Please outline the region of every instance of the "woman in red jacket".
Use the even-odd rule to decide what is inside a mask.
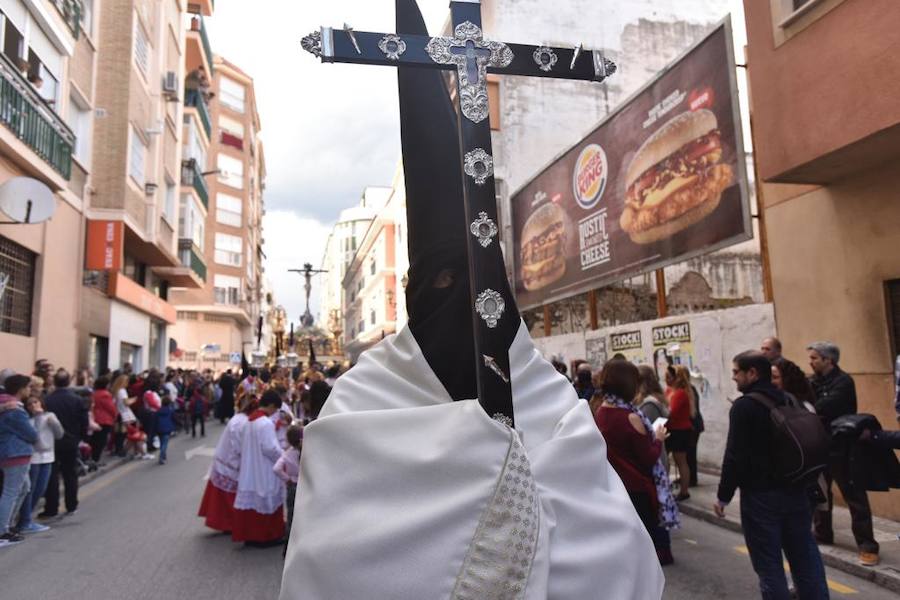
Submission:
[[[595,414],[595,420],[607,444],[607,456],[623,483],[638,514],[652,536],[660,523],[660,505],[653,470],[659,459],[663,440],[667,434],[664,426],[651,433],[632,403],[637,393],[639,384],[639,373],[636,366],[625,360],[612,360],[607,363],[594,381],[595,398],[603,400]]]
[[[109,377],[104,375],[97,378],[94,384],[94,391],[92,395],[92,403],[93,419],[101,428],[92,435],[90,442],[92,453],[93,462],[99,462],[110,435],[113,431],[118,416],[118,412],[114,398],[107,388],[110,382]]]
[[[679,493],[675,499],[681,501],[691,497],[687,491],[690,480],[690,469],[688,464],[687,455],[691,441],[691,435],[693,430],[692,419],[696,412],[696,401],[693,397],[693,392],[690,382],[690,374],[687,368],[682,365],[670,366],[666,370],[666,381],[667,387],[666,394],[670,407],[669,419],[666,425],[670,435],[666,441],[666,447],[672,454],[679,473]]]

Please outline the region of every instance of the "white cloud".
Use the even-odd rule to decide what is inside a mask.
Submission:
[[[287,309],[289,319],[296,323],[305,310],[305,295],[303,277],[296,273],[289,273],[289,269],[302,268],[303,264],[309,262],[318,268],[321,263],[326,241],[331,229],[331,224],[324,224],[314,219],[302,217],[292,211],[280,210],[269,210],[263,219],[263,236],[266,241],[264,248],[266,255],[266,276],[272,284],[275,301]],[[319,281],[314,277],[311,298],[311,311],[315,317],[318,313]]]
[[[387,0],[333,0],[329,2],[286,2],[279,0],[220,2],[213,17],[206,21],[213,51],[232,62],[254,78],[266,157],[267,175],[265,231],[266,275],[273,285],[276,302],[285,306],[291,319],[296,321],[306,308],[302,277],[286,270],[301,267],[305,261],[320,267],[327,236],[340,211],[357,204],[365,186],[390,184],[400,153],[399,124],[395,69],[386,67],[323,64],[300,48],[300,38],[322,26],[341,27],[345,21],[360,31],[394,31],[394,2]],[[447,0],[418,0],[431,32],[440,29],[448,12]],[[314,279],[311,309],[315,316],[318,312],[318,282]]]

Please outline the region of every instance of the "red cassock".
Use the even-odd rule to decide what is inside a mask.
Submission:
[[[235,492],[227,492],[217,487],[208,481],[201,503],[198,515],[205,518],[205,525],[210,528],[224,532],[234,532],[234,524],[235,512],[234,508]]]
[[[263,514],[250,509],[246,510],[233,509],[232,540],[236,542],[270,542],[282,539],[284,535],[285,522],[284,521],[283,510],[280,508],[271,514]]]
[[[234,503],[232,526],[232,539],[236,542],[273,542],[281,539],[284,534],[284,483],[274,474],[273,467],[283,452],[278,442],[275,425],[263,410],[257,410],[249,416],[249,421],[242,432],[239,475]]]

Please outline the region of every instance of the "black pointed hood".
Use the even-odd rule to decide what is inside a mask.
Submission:
[[[465,252],[465,217],[457,120],[455,109],[450,99],[444,71],[419,68],[398,68],[401,131],[409,229],[408,242],[411,259],[426,254],[438,245],[453,243]],[[397,0],[397,34],[429,35],[415,0]]]
[[[410,328],[429,365],[455,401],[477,397],[473,330],[467,267],[465,217],[461,163],[456,115],[442,70],[400,67],[398,72],[401,131],[407,209],[410,268],[406,293]],[[396,0],[397,34],[429,35],[415,0]]]

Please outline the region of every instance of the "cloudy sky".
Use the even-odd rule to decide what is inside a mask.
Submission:
[[[290,318],[297,321],[304,308],[301,277],[286,271],[307,262],[320,266],[327,236],[341,210],[357,204],[366,185],[389,185],[400,154],[399,125],[395,69],[383,67],[323,64],[300,48],[300,38],[323,25],[339,27],[346,21],[357,30],[394,31],[394,3],[389,0],[345,0],[286,2],[282,0],[218,1],[214,16],[207,20],[213,51],[231,60],[254,78],[263,131],[268,175],[265,201],[267,212],[264,221],[267,260],[266,273],[274,288],[276,301],[286,306]],[[448,0],[418,0],[431,32],[439,29],[448,11]],[[312,312],[318,311],[314,292]]]

